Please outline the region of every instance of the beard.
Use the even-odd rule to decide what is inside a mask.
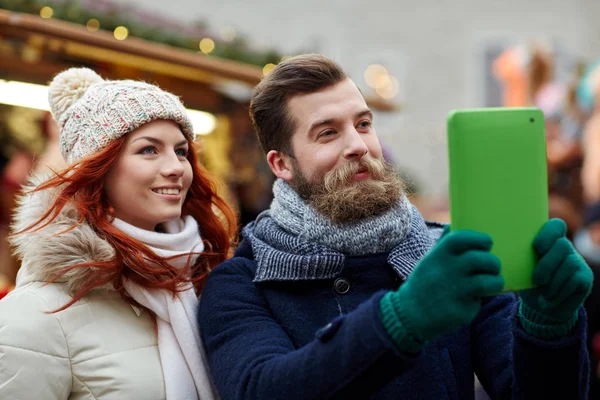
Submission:
[[[356,162],[348,162],[328,172],[323,176],[311,182],[302,172],[294,159],[294,174],[291,185],[302,198],[318,212],[331,220],[334,224],[341,224],[379,215],[396,206],[404,193],[405,185],[403,181],[391,165],[384,161],[367,156]],[[361,168],[366,168],[369,173],[369,178],[354,182],[353,178]]]

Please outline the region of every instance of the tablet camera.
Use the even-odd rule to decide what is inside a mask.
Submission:
[[[536,122],[534,121],[536,120],[532,117],[528,120],[532,123]]]

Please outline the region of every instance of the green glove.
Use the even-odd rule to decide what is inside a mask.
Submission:
[[[492,241],[488,235],[471,231],[461,231],[449,232],[447,226],[442,237],[432,249],[417,265],[407,280],[398,290],[387,293],[380,302],[380,309],[384,327],[400,351],[417,352],[427,342],[443,334],[456,331],[473,320],[481,306],[481,297],[501,291],[505,282],[500,275],[500,260],[491,253]]]
[[[566,237],[566,225],[561,219],[552,219],[545,224],[535,239],[533,245],[540,258],[533,272],[533,280],[537,287],[532,289],[522,291],[519,313],[522,328],[532,335],[540,338],[549,339],[563,337],[569,334],[577,321],[578,311],[591,290],[593,281],[593,273],[581,256],[576,252],[572,244]]]

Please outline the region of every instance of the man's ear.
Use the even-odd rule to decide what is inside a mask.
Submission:
[[[270,150],[267,155],[267,160],[270,167],[275,176],[287,182],[291,182],[293,177],[292,164],[291,157],[284,154],[280,152],[275,150]]]

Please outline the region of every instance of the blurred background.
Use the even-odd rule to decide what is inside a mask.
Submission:
[[[89,66],[107,79],[143,79],[179,95],[192,114],[204,164],[225,183],[220,190],[238,211],[242,226],[270,205],[273,178],[253,132],[247,110],[253,86],[279,62],[295,54],[317,52],[337,60],[359,86],[375,114],[375,125],[387,158],[408,181],[414,202],[428,219],[448,222],[446,124],[447,113],[456,108],[534,106],[545,111],[551,215],[567,220],[570,237],[592,266],[600,265],[600,153],[600,127],[596,100],[600,85],[600,23],[600,3],[596,0],[531,0],[527,2],[514,0],[423,0],[418,3],[394,0],[305,0],[301,2],[262,0],[53,0],[0,0],[0,292],[11,289],[19,264],[11,256],[5,239],[15,198],[30,173],[48,166],[60,169],[62,162],[58,149],[58,130],[48,111],[46,86],[55,74],[71,66]],[[598,315],[596,288],[587,307],[592,316]],[[590,349],[599,328],[590,317]]]

